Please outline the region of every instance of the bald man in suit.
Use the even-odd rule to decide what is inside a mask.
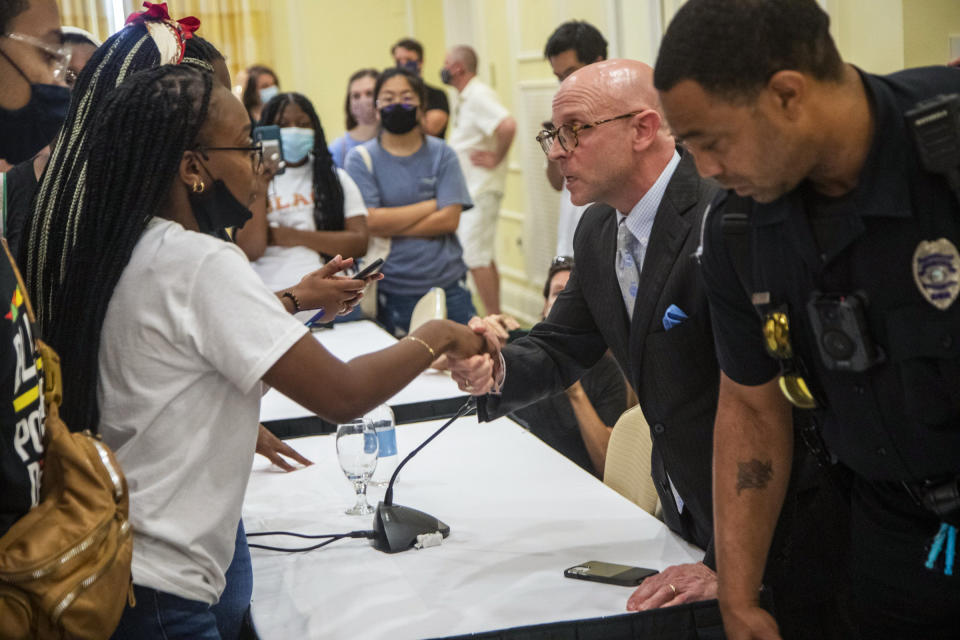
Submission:
[[[672,566],[646,581],[628,598],[627,609],[642,610],[717,597],[717,581],[713,559],[712,451],[719,378],[708,305],[697,261],[701,224],[719,187],[698,176],[691,156],[677,146],[663,119],[649,66],[632,60],[607,60],[583,67],[565,80],[553,101],[553,130],[539,136],[550,160],[559,164],[574,203],[596,202],[584,213],[573,240],[577,261],[566,287],[545,320],[534,327],[528,336],[503,348],[502,360],[478,358],[455,363],[451,370],[462,389],[477,395],[480,420],[490,420],[569,387],[608,350],[612,353],[636,393],[651,430],[653,478],[668,528],[706,551],[702,562]],[[842,603],[813,600],[823,583],[842,580],[842,549],[820,550],[846,534],[831,537],[829,524],[819,531],[821,537],[794,533],[797,524],[813,510],[828,511],[835,505],[823,503],[819,477],[802,494],[792,493],[790,515],[781,521],[766,577],[782,629],[794,632],[785,637],[848,638]],[[803,445],[798,446],[796,468],[816,469]]]

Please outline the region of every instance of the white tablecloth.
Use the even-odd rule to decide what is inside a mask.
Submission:
[[[370,320],[338,324],[332,329],[325,329],[312,333],[317,340],[334,355],[345,361],[396,344],[396,339]],[[464,395],[446,373],[428,369],[386,403],[392,406],[456,397]],[[261,422],[311,417],[315,414],[272,388],[262,397],[260,415]]]
[[[304,555],[252,550],[254,573],[253,615],[258,632],[264,640],[298,638],[423,638],[622,613],[632,589],[564,578],[563,569],[589,559],[658,568],[702,559],[702,552],[679,539],[653,518],[508,419],[482,424],[471,417],[460,419],[401,470],[394,501],[432,514],[451,526],[451,533],[441,546],[389,555],[372,548],[366,539],[347,539]],[[337,533],[371,528],[372,516],[345,516],[342,511],[353,502],[353,489],[338,467],[333,436],[319,436],[289,441],[317,464],[286,475],[257,457],[243,510],[247,532],[282,529],[304,533]],[[410,451],[442,423],[437,421],[397,427],[400,456]],[[250,539],[278,546],[308,546],[312,541],[281,537]],[[383,491],[371,488],[370,501],[375,505]]]

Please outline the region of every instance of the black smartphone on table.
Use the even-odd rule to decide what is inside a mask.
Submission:
[[[263,160],[264,170],[274,175],[279,175],[285,172],[286,163],[283,159],[283,149],[280,131],[280,127],[276,125],[266,125],[253,128],[252,137],[255,142],[259,142],[262,146]]]
[[[599,582],[623,586],[637,586],[646,578],[659,573],[659,571],[651,569],[598,561],[587,561],[564,570],[564,576],[569,578]]]
[[[384,258],[378,258],[372,262],[356,274],[352,279],[363,280],[379,273],[384,263]]]

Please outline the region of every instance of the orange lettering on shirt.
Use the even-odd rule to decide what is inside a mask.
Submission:
[[[303,195],[299,193],[295,193],[293,199],[293,206],[308,206],[312,204],[312,193],[309,199]]]

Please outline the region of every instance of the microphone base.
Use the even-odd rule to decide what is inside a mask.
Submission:
[[[445,539],[450,534],[450,527],[435,517],[418,510],[400,505],[386,505],[381,501],[378,505],[374,516],[373,529],[375,533],[371,543],[376,549],[388,553],[396,553],[410,549],[417,541],[417,536],[421,534],[440,532]]]

